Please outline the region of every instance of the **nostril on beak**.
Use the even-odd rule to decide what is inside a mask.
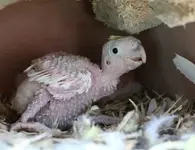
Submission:
[[[134,51],[139,51],[141,46],[143,45],[138,41],[136,41],[132,46]]]

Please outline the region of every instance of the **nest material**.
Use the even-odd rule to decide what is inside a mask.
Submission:
[[[160,19],[163,22],[171,28],[178,26],[184,26],[188,23],[194,22],[195,20],[195,1],[193,0],[155,0],[149,0],[150,2],[150,6],[152,7],[156,14],[156,18]]]
[[[135,34],[154,27],[159,25],[162,23],[166,24],[168,27],[183,26],[188,23],[195,22],[195,1],[193,0],[138,0],[94,0],[92,1],[94,13],[96,14],[96,19],[103,22],[110,27],[114,28],[118,30],[125,31],[131,34]]]
[[[143,90],[129,98],[119,99],[113,102],[108,103],[107,105],[101,108],[94,106],[85,114],[76,120],[71,131],[64,132],[56,137],[53,137],[51,133],[45,133],[41,134],[22,132],[18,133],[14,132],[8,132],[6,127],[10,124],[5,123],[3,119],[0,120],[0,148],[3,150],[9,150],[7,149],[18,150],[22,149],[31,150],[41,150],[39,149],[52,150],[66,149],[75,150],[85,150],[95,148],[95,149],[110,150],[135,150],[139,149],[144,150],[166,150],[170,149],[187,150],[194,150],[195,134],[195,111],[190,101],[180,96],[176,96],[176,98],[172,99],[163,94],[162,96],[153,91]],[[100,114],[104,114],[121,118],[123,120],[118,124],[110,126],[96,126],[90,121],[89,116],[97,115]]]
[[[1,10],[7,6],[16,2],[21,1],[22,0],[0,0],[0,10]]]
[[[132,34],[135,33],[139,33],[139,32],[156,26],[160,24],[161,22],[159,19],[155,18],[155,14],[152,9],[151,9],[147,0],[94,0],[92,1],[93,7],[93,9],[96,15],[96,19],[103,22],[109,26],[116,29],[120,30],[125,31]]]

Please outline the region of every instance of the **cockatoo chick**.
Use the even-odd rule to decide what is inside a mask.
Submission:
[[[120,76],[128,72],[137,68],[146,62],[146,54],[144,49],[139,40],[130,36],[111,40],[104,44],[102,54],[102,58],[101,67],[91,62],[85,57],[68,54],[64,52],[59,52],[48,54],[40,58],[33,60],[31,66],[24,71],[26,73],[27,77],[20,85],[12,102],[14,108],[18,113],[22,114],[18,122],[12,125],[11,130],[19,130],[22,128],[29,128],[33,127],[42,129],[44,124],[45,127],[65,130],[72,126],[73,121],[80,115],[85,112],[88,107],[94,102],[113,93],[117,88]]]

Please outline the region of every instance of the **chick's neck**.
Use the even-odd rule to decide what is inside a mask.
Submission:
[[[121,78],[114,76],[112,75],[114,74],[110,74],[102,71],[96,79],[96,84],[97,82],[96,87],[97,87],[96,90],[97,91],[95,97],[95,101],[96,101],[102,98],[110,95],[115,91],[117,90],[117,86],[120,81],[119,79]]]

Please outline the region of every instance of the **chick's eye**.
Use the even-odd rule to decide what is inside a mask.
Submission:
[[[117,48],[113,48],[112,51],[115,55],[116,54],[118,53],[118,49]]]

